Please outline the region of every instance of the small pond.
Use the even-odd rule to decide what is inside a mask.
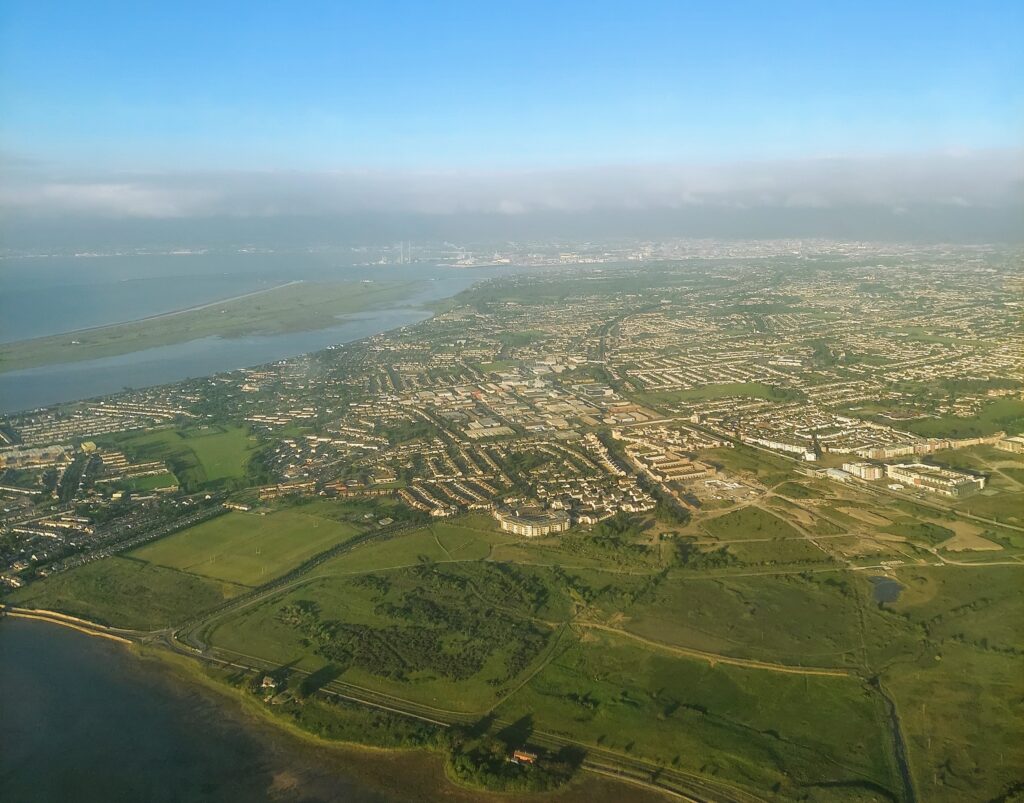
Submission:
[[[891,603],[897,601],[904,587],[902,584],[891,578],[883,576],[873,576],[869,578],[873,584],[873,598],[875,602],[884,603]]]

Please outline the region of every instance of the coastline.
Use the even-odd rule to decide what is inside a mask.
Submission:
[[[44,622],[65,627],[87,635],[106,639],[129,646],[136,644],[131,639],[113,632],[109,628],[90,621],[53,611],[3,607],[0,611],[0,615],[15,618]]]
[[[54,625],[116,644],[148,671],[153,671],[194,690],[198,687],[210,695],[212,705],[225,705],[227,716],[235,718],[256,736],[271,741],[283,739],[306,750],[312,749],[317,763],[326,765],[392,799],[426,802],[444,798],[459,803],[486,803],[495,801],[534,800],[550,803],[617,803],[624,798],[626,786],[631,790],[629,799],[654,802],[681,798],[637,780],[597,770],[581,770],[566,786],[550,792],[516,793],[495,792],[464,786],[448,775],[442,749],[427,747],[390,747],[355,741],[327,739],[301,727],[242,689],[214,676],[202,659],[175,652],[156,643],[145,643],[141,633],[121,631],[135,634],[135,640],[110,631],[116,629],[58,612],[4,607],[0,622],[6,616],[24,621]]]
[[[281,283],[270,287],[211,301],[196,305],[174,309],[169,311],[131,319],[110,323],[78,328],[61,332],[13,341],[1,344],[2,346],[31,343],[35,341],[41,341],[57,337],[65,337],[132,324],[140,324],[209,308],[222,304],[230,303],[278,290],[292,285],[304,283],[304,278]]]
[[[275,337],[330,329],[347,317],[385,310],[417,306],[417,295],[422,293],[426,283],[421,280],[373,283],[348,281],[316,282],[295,280],[280,285],[217,301],[141,318],[0,344],[0,375],[43,368],[66,366],[131,355],[147,350],[183,345],[205,338],[214,338],[227,341],[250,337]],[[252,299],[277,293],[268,307]],[[81,342],[72,338],[76,335],[82,337]]]
[[[453,299],[476,283],[471,282],[454,290],[443,288],[447,294],[432,298],[419,298],[415,295],[399,301],[398,305],[370,306],[366,310],[342,314],[331,326],[233,338],[210,336],[103,357],[0,371],[0,414],[12,415],[64,405],[99,401],[122,393],[128,388],[135,390],[165,386],[188,380],[246,368],[256,368],[284,359],[295,359],[340,345],[357,344],[373,336],[429,320],[446,309]],[[62,391],[65,387],[83,382],[94,384],[83,395],[68,399]],[[147,376],[155,365],[163,366],[160,378]],[[367,325],[379,317],[380,326]],[[435,286],[431,279],[423,282],[428,287]],[[8,388],[5,398],[5,385],[18,383]],[[192,371],[198,360],[200,367]],[[139,361],[139,371],[133,367]]]

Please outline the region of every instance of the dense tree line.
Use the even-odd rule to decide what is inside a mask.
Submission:
[[[464,784],[499,792],[541,792],[556,789],[570,780],[578,764],[568,755],[540,756],[535,763],[516,763],[510,760],[512,750],[523,745],[511,745],[501,739],[486,734],[478,735],[465,728],[452,728],[445,734],[448,751],[447,770],[450,776]]]

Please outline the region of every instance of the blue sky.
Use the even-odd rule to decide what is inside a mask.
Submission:
[[[123,170],[507,170],[664,163],[694,164],[830,156],[854,156],[1020,147],[1024,124],[1024,4],[1017,2],[665,2],[495,2],[227,3],[0,0],[0,147],[7,154],[66,166]]]

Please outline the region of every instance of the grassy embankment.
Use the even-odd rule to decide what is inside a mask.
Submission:
[[[124,556],[115,556],[40,580],[10,594],[4,601],[13,605],[58,611],[110,626],[142,630],[154,630],[172,626],[194,613],[209,609],[246,590],[240,586],[200,577],[189,573],[152,565]]]
[[[265,292],[198,308],[115,325],[38,338],[0,345],[0,373],[58,363],[75,362],[111,356],[213,336],[228,338],[250,335],[269,335],[326,328],[338,323],[338,316],[399,302],[409,297],[422,285],[418,282],[378,282],[370,284],[349,282],[303,282],[286,285]]]

